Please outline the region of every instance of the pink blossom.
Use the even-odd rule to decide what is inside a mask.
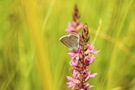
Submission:
[[[87,84],[84,86],[88,89],[85,90],[89,90],[93,87],[95,86],[93,85]]]
[[[90,52],[94,52],[94,47],[91,43],[89,46],[88,44],[88,49]]]
[[[67,79],[70,81],[66,84],[68,84],[68,88],[69,87],[75,86],[75,83],[73,78],[69,76],[67,76]]]
[[[95,58],[96,57],[88,55],[85,57],[86,63],[87,64],[88,64],[92,63]]]
[[[83,88],[79,89],[82,90],[89,90],[93,87],[95,86],[93,85],[86,84]]]
[[[78,71],[74,70],[73,73],[73,77],[75,77],[79,74]]]
[[[97,74],[98,73],[95,73],[91,74],[90,70],[88,73],[87,71],[87,76],[85,80],[87,81],[88,80],[91,78],[95,77]]]
[[[88,78],[92,78],[96,76],[98,74],[96,73],[91,74],[91,72],[86,73],[88,74]]]
[[[70,64],[72,66],[77,66],[78,64],[79,57],[76,57],[76,59],[71,59]]]
[[[80,51],[79,50],[75,52],[70,52],[68,53],[71,57],[70,65],[73,66],[77,66],[79,59]]]
[[[78,59],[79,57],[79,53],[71,52],[67,53],[71,56],[72,60],[74,59]]]
[[[89,85],[88,90],[92,88],[93,87],[95,86],[93,85]]]
[[[82,28],[83,24],[81,23],[78,24],[74,22],[70,22],[69,21],[68,26],[66,29],[67,32],[77,32]]]
[[[88,44],[88,49],[90,53],[98,54],[97,53],[101,50],[96,50],[94,49],[94,45],[90,44]]]
[[[67,76],[67,79],[70,81],[66,84],[68,84],[68,88],[69,87],[75,86],[78,82],[79,83],[81,82],[77,79],[76,78],[76,77],[73,78],[69,76]]]

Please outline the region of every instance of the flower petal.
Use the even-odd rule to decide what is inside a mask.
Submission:
[[[96,76],[97,74],[98,73],[94,73],[90,75],[90,78],[92,78]]]
[[[67,76],[67,78],[69,81],[73,81],[73,78],[69,76]]]
[[[67,85],[68,83],[68,87],[76,86],[75,85],[75,83],[73,82],[68,82]]]

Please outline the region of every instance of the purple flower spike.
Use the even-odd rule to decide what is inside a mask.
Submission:
[[[93,87],[95,86],[93,85],[89,85],[91,84],[87,83],[90,79],[95,77],[98,74],[96,73],[91,73],[91,71],[89,71],[89,67],[95,59],[95,56],[93,56],[99,52],[99,50],[95,50],[94,46],[95,45],[89,44],[89,37],[88,33],[89,35],[88,25],[86,24],[83,25],[81,21],[80,23],[79,17],[80,19],[80,14],[78,9],[76,4],[75,6],[73,16],[73,22],[69,22],[68,25],[68,27],[66,29],[67,32],[72,33],[72,32],[76,33],[79,37],[80,38],[73,37],[75,36],[70,37],[71,41],[71,43],[69,39],[69,42],[67,41],[71,46],[74,45],[74,42],[72,41],[79,40],[78,44],[77,42],[78,48],[78,50],[70,50],[72,51],[68,53],[71,57],[71,61],[69,63],[70,65],[73,69],[72,76],[67,76],[68,82],[67,81],[68,87],[74,87],[73,90],[89,90]]]

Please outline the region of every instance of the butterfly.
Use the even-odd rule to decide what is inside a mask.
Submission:
[[[71,49],[77,51],[79,47],[79,34],[75,33],[70,33],[69,35],[65,35],[60,38],[60,41],[65,45]]]

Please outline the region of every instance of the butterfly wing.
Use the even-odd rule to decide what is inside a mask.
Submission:
[[[79,35],[76,33],[72,33],[68,35],[66,35],[60,38],[60,41],[65,45],[68,47],[74,49],[72,50],[77,50],[79,47]]]
[[[69,36],[67,35],[63,36],[60,38],[60,40],[61,42],[68,47],[71,48],[71,46],[69,40]]]
[[[79,47],[79,34],[73,33],[72,32],[69,36],[71,47],[75,50],[77,50]]]

